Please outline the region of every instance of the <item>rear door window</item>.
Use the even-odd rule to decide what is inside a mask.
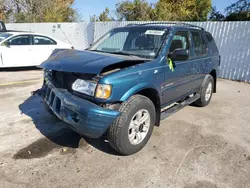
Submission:
[[[205,34],[206,37],[209,44],[209,46],[211,50],[212,53],[214,54],[218,53],[218,49],[215,42],[213,38],[210,34],[206,33],[208,34]]]
[[[53,39],[43,36],[38,35],[34,35],[34,40],[33,41],[34,45],[56,45],[57,44]]]
[[[200,57],[204,56],[208,54],[208,50],[207,45],[205,41],[200,32],[196,32],[192,31],[191,34],[192,34],[192,38],[194,47],[194,52],[196,57]]]

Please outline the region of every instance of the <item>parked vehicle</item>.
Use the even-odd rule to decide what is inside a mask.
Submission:
[[[85,51],[66,50],[55,53],[46,61],[39,66],[45,69],[42,91],[45,103],[49,110],[59,118],[68,123],[71,128],[77,132],[88,137],[97,138],[105,134],[111,146],[121,154],[128,155],[138,152],[146,145],[152,133],[154,126],[159,126],[161,121],[186,106],[193,103],[202,107],[207,106],[216,90],[216,85],[220,56],[212,35],[201,28],[193,25],[181,24],[170,24],[172,25],[148,23],[149,24],[134,25],[113,29]]]
[[[24,32],[4,32],[0,34],[0,68],[7,67],[16,67],[35,66],[40,65],[44,61],[51,55],[54,50],[59,49],[71,49],[72,45],[67,44],[56,39],[43,34]]]

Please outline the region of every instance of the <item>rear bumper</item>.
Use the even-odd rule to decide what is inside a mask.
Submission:
[[[119,111],[112,110],[103,108],[91,102],[71,94],[71,93],[64,89],[55,88],[51,82],[45,82],[43,89],[43,93],[44,101],[57,117],[65,122],[69,124],[70,128],[79,133],[88,137],[95,138],[101,137],[112,123],[116,120],[120,113]]]

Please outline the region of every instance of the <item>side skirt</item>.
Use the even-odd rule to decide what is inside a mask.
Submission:
[[[200,94],[195,94],[195,95],[185,100],[180,103],[178,103],[168,108],[161,112],[161,120],[163,120],[167,118],[178,111],[191,104],[200,98]]]

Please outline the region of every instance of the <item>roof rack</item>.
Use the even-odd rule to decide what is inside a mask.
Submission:
[[[127,24],[125,27],[132,26],[136,26],[141,25],[143,24]]]
[[[155,25],[164,24],[175,25],[186,26],[196,28],[203,30],[206,30],[204,28],[199,26],[186,23],[180,22],[149,22],[151,23],[137,24],[128,24],[131,25]]]

